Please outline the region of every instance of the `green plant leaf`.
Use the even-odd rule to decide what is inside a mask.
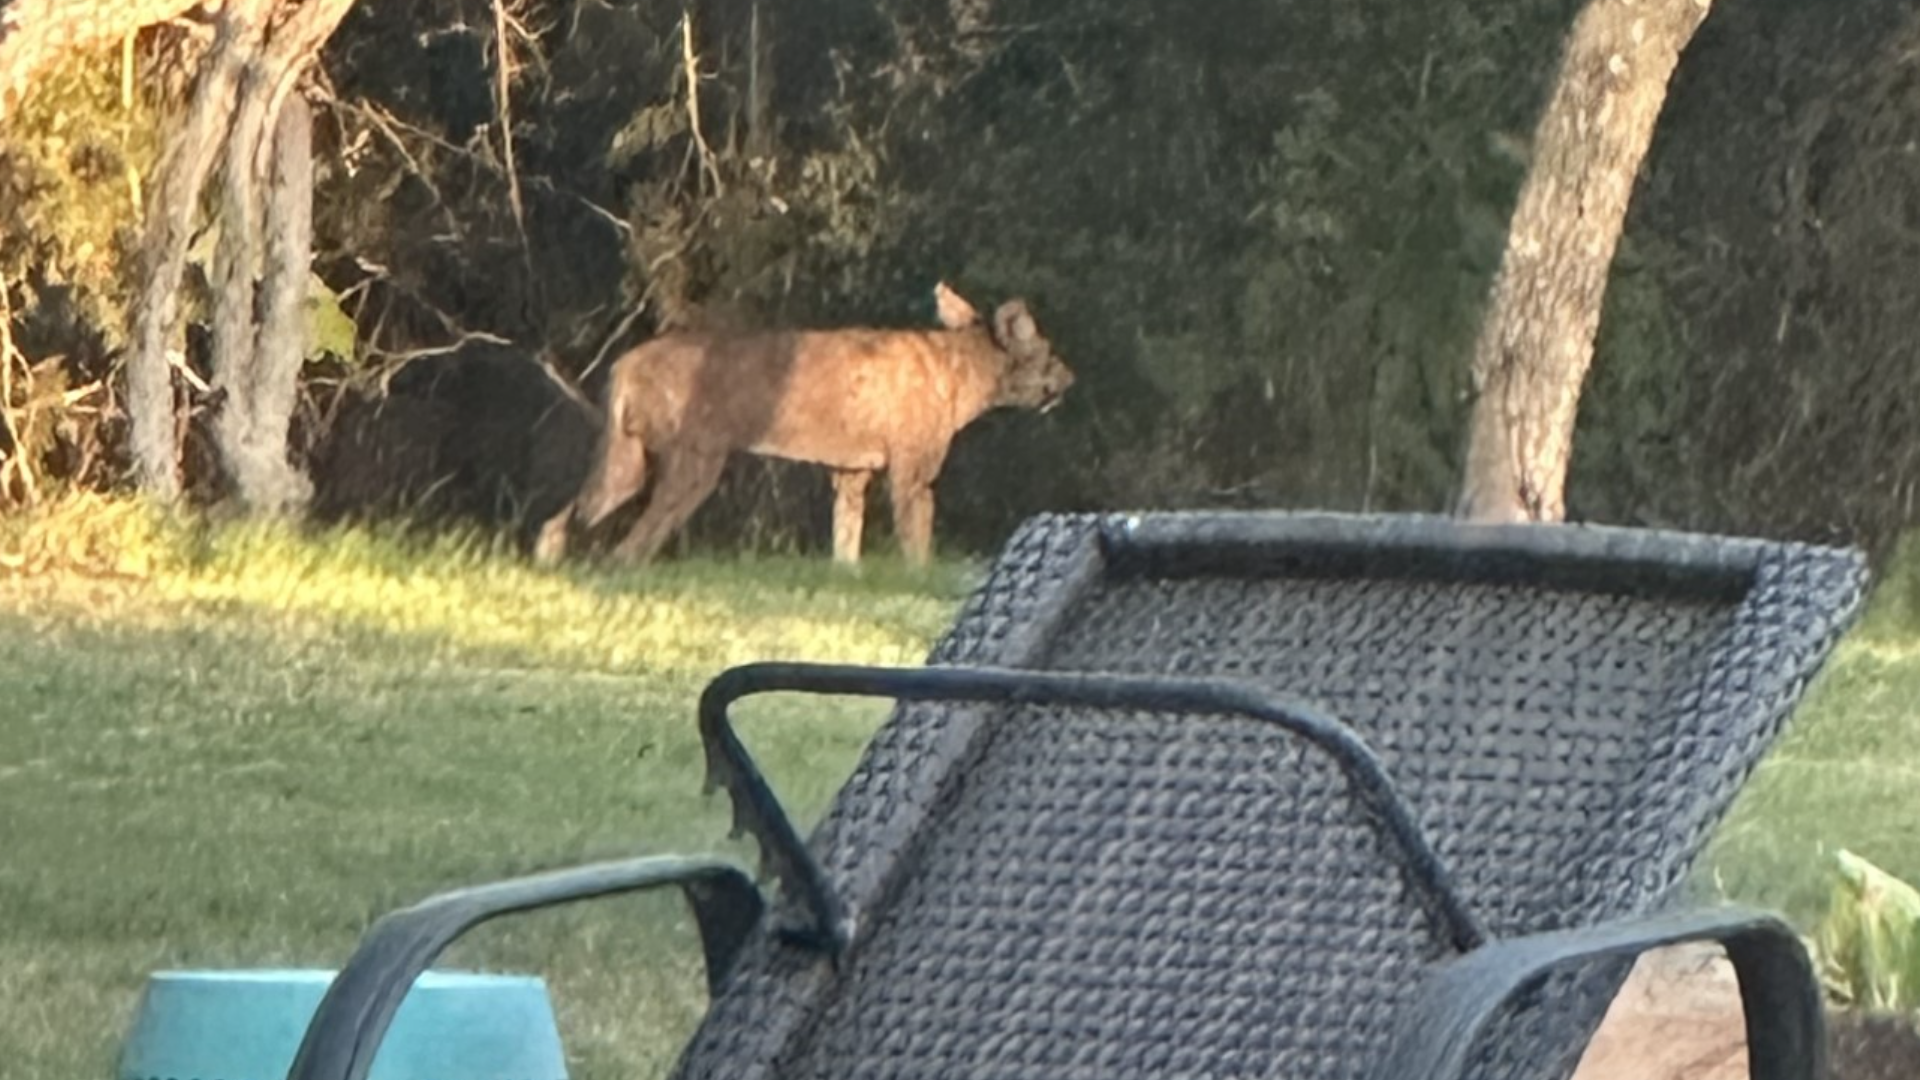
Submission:
[[[338,295],[316,274],[310,272],[307,303],[308,329],[308,358],[329,354],[349,360],[356,356],[357,325],[343,309]]]
[[[1835,878],[1829,909],[1815,937],[1823,966],[1836,991],[1853,1003],[1872,1009],[1903,1010],[1920,1006],[1920,891],[1850,851],[1840,850],[1835,857]]]

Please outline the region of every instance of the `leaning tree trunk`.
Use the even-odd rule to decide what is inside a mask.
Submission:
[[[1608,275],[1639,166],[1646,153],[1678,59],[1707,13],[1711,0],[1589,0],[1568,37],[1555,88],[1535,131],[1531,168],[1519,196],[1505,252],[1473,357],[1472,374],[1477,398],[1471,420],[1465,471],[1456,513],[1481,521],[1556,521],[1564,518],[1564,489],[1579,395],[1591,361]]]

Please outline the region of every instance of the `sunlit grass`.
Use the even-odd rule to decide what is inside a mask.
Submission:
[[[965,567],[946,566],[918,574],[883,556],[852,572],[809,558],[681,560],[638,571],[574,568],[550,572],[470,537],[408,539],[398,533],[351,529],[310,536],[285,523],[244,523],[193,530],[131,504],[86,500],[0,535],[0,559],[42,573],[0,578],[0,589],[43,602],[50,617],[153,629],[176,624],[184,616],[297,635],[386,635],[405,639],[411,647],[505,665],[561,667],[610,674],[708,670],[780,653],[792,658],[858,655],[874,662],[916,662],[968,582]],[[77,505],[99,516],[76,526]]]
[[[472,538],[424,541],[365,529],[308,535],[286,524],[187,525],[129,503],[76,499],[0,529],[0,913],[0,1077],[107,1076],[146,973],[167,966],[337,965],[377,913],[450,886],[599,857],[713,849],[750,861],[717,797],[705,797],[692,707],[704,682],[730,663],[773,658],[916,664],[950,617],[973,571],[956,565],[919,573],[882,558],[854,572],[803,559],[687,560],[642,571],[542,570]],[[447,958],[452,964],[539,972],[550,980],[576,1077],[660,1075],[704,1004],[695,934],[677,898],[660,895],[611,902],[489,926]],[[742,708],[747,737],[783,796],[804,821],[817,816],[885,710],[879,702],[770,698]]]
[[[1920,546],[1907,544],[1880,577],[1864,620],[1847,638],[1808,691],[1785,736],[1756,769],[1697,872],[1697,882],[1710,894],[1784,910],[1805,927],[1824,914],[1836,852],[1848,848],[1904,880],[1920,881],[1920,602]]]

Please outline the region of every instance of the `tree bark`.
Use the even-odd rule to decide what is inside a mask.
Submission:
[[[181,496],[172,383],[166,355],[176,315],[177,292],[198,202],[217,153],[224,149],[220,233],[214,265],[213,377],[222,397],[214,433],[220,457],[241,501],[252,509],[281,510],[305,501],[308,486],[286,460],[286,439],[304,347],[304,307],[311,242],[311,152],[308,113],[302,101],[287,126],[279,123],[296,80],[351,7],[353,0],[224,0],[216,43],[204,66],[185,128],[163,163],[142,242],[143,280],[128,371],[132,439],[140,486],[169,502]],[[272,207],[265,205],[269,174],[279,170]],[[275,234],[262,241],[262,220]]]
[[[310,108],[306,100],[295,93],[285,101],[276,127],[273,181],[267,209],[267,234],[263,283],[264,315],[258,336],[254,400],[255,436],[267,457],[261,504],[281,508],[304,505],[311,496],[311,484],[289,461],[288,442],[299,386],[299,376],[310,346],[307,310],[312,254],[313,183]]]
[[[301,236],[267,236],[263,230],[271,171],[279,171],[294,133],[273,119],[273,75],[262,59],[254,62],[240,83],[240,104],[227,135],[227,151],[221,187],[221,234],[213,262],[213,386],[219,393],[219,409],[213,418],[213,438],[235,497],[253,509],[276,509],[296,500],[286,465],[286,431],[274,442],[261,427],[261,399],[272,383],[265,375],[268,328],[257,320],[258,307],[284,304],[284,299],[261,295],[264,244],[273,244],[282,264],[274,276],[276,288],[284,288],[284,260],[301,258],[287,253],[289,239],[306,254],[305,214],[299,221],[279,221],[274,225],[295,227]],[[294,376],[300,371],[300,339],[274,343],[295,350]],[[275,208],[284,215],[284,195],[275,189]],[[301,111],[285,107],[281,115]]]
[[[275,26],[260,58],[244,82],[228,145],[223,235],[222,285],[215,316],[214,368],[227,393],[214,430],[223,462],[239,501],[252,511],[283,512],[303,506],[311,494],[310,484],[288,461],[288,436],[307,344],[306,300],[311,258],[312,175],[310,109],[292,86],[353,4],[351,0],[305,0]],[[229,249],[225,243],[231,222],[246,222]]]
[[[239,87],[247,64],[258,52],[270,0],[228,0],[221,9],[214,46],[204,62],[185,125],[169,146],[149,198],[139,256],[141,282],[127,367],[129,420],[136,473],[141,488],[163,501],[173,502],[181,496],[173,384],[168,357],[177,311],[177,291],[186,260],[187,247],[202,192],[238,104]]]
[[[227,221],[249,220],[248,237],[254,237],[264,180],[264,244],[236,239],[229,259],[223,259],[221,310],[216,320],[216,376],[226,393],[215,428],[220,453],[239,500],[250,509],[276,513],[300,507],[311,494],[310,485],[288,460],[288,435],[307,343],[305,308],[311,252],[312,187],[310,109],[298,94],[287,97],[273,131],[270,178],[251,170],[244,185],[229,179]],[[252,152],[237,126],[228,157]],[[256,294],[252,272],[263,262],[263,274]]]
[[[1590,0],[1569,33],[1554,91],[1535,130],[1531,168],[1519,195],[1506,248],[1471,364],[1475,394],[1463,482],[1455,513],[1479,521],[1556,521],[1564,518],[1566,476],[1579,397],[1591,361],[1607,280],[1638,170],[1646,153],[1678,59],[1706,16],[1712,0]]]
[[[213,424],[214,441],[223,467],[242,503],[249,503],[262,471],[253,448],[256,284],[261,270],[261,235],[266,159],[262,152],[268,136],[270,95],[261,55],[247,59],[238,87],[238,102],[226,138],[219,206],[219,232],[212,271],[211,384],[219,398]]]

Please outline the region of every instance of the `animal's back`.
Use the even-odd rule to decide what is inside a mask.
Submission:
[[[850,329],[834,331],[792,331],[744,335],[682,333],[655,339],[630,353],[620,374],[644,420],[645,439],[657,447],[694,441],[709,449],[738,450],[846,468],[883,469],[892,448],[936,435],[947,438],[959,388],[951,359],[934,332]]]

